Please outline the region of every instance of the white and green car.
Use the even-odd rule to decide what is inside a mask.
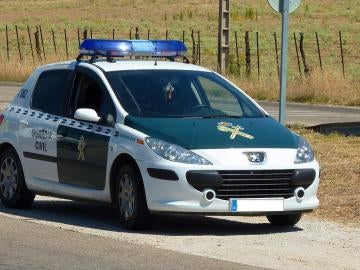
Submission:
[[[253,100],[233,84],[218,74],[202,67],[174,60],[182,57],[187,48],[180,41],[129,41],[85,40],[81,46],[81,53],[76,61],[51,64],[38,68],[28,79],[10,105],[0,114],[0,197],[3,204],[11,208],[26,208],[31,206],[36,194],[109,203],[117,208],[120,222],[125,228],[132,229],[147,226],[147,219],[151,213],[175,213],[211,215],[265,215],[272,224],[293,226],[299,221],[303,212],[310,211],[320,205],[316,195],[319,184],[319,165],[309,144],[301,137],[280,124],[271,117]]]

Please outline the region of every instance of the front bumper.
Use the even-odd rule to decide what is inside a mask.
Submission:
[[[264,205],[263,210],[260,208],[255,211],[238,211],[235,213],[231,211],[230,200],[216,198],[211,202],[207,201],[202,191],[202,187],[197,189],[188,182],[187,173],[194,171],[207,173],[209,172],[239,170],[239,166],[234,166],[230,164],[226,166],[222,165],[213,165],[209,166],[201,165],[191,165],[172,162],[164,160],[160,162],[151,162],[137,161],[143,178],[148,207],[150,211],[157,212],[199,214],[214,215],[260,215],[275,214],[271,211],[266,210],[267,202],[266,197],[262,196],[261,201]],[[315,171],[315,177],[307,187],[306,185],[304,197],[299,201],[295,196],[281,197],[276,198],[283,198],[283,209],[279,213],[296,212],[305,212],[319,207],[319,201],[316,195],[319,184],[319,165],[316,160],[310,163],[297,165],[291,163],[274,166],[270,169],[283,170],[308,170],[310,169]],[[148,168],[153,168],[170,171],[174,172],[178,179],[172,175],[173,177],[166,176],[171,179],[164,179],[154,178],[160,176],[149,173]],[[269,164],[266,166],[242,166],[240,170],[269,170]],[[273,195],[270,199],[276,199]],[[303,183],[299,182],[301,187]],[[255,197],[252,199],[260,199]]]

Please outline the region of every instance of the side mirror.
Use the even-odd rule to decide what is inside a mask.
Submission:
[[[74,117],[75,119],[80,120],[92,122],[97,123],[99,122],[101,118],[100,118],[95,110],[86,108],[80,108],[76,110]]]

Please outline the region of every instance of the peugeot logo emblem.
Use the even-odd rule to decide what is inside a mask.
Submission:
[[[266,153],[264,152],[245,152],[247,153],[243,153],[247,156],[249,162],[253,164],[263,164],[266,160]]]

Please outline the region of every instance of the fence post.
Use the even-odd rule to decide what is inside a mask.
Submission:
[[[192,45],[192,63],[195,64],[196,64],[196,47],[194,35],[194,31],[193,29],[191,33]]]
[[[41,41],[43,52],[44,60],[46,60],[46,56],[45,52],[44,43],[42,29],[41,25],[39,25],[40,33]]]
[[[86,40],[88,35],[88,32],[86,28],[83,32],[83,40]]]
[[[112,37],[114,41],[115,39],[115,29],[113,27],[112,32]]]
[[[129,32],[129,38],[131,41],[132,37],[132,29],[130,27]]]
[[[294,31],[293,37],[294,35],[294,42],[296,53],[298,68],[300,76],[301,77],[302,77],[302,73],[300,60],[299,55],[297,40],[295,32]]]
[[[249,31],[246,31],[245,34],[245,38],[246,56],[246,73],[247,77],[250,77],[251,73],[251,53],[250,42]]]
[[[90,27],[90,38],[93,39],[93,31]]]
[[[198,55],[198,63],[200,66],[201,62],[201,34],[199,29],[197,37],[198,39],[197,49]]]
[[[65,43],[65,47],[66,51],[67,59],[69,58],[68,48],[67,35],[66,29],[64,29],[64,33]]]
[[[235,44],[236,52],[237,66],[237,70],[239,74],[241,74],[240,69],[240,62],[239,53],[238,42],[238,38],[237,31],[235,31]]]
[[[52,29],[51,28],[52,34],[53,43],[55,54],[57,54],[57,48],[56,43],[54,30]]]
[[[278,77],[280,78],[279,62],[278,46],[277,37],[277,35],[275,31],[274,34],[274,38],[275,50],[276,64]]]
[[[150,29],[148,29],[147,34],[147,39],[150,40]]]
[[[36,28],[36,32],[34,33],[35,41],[35,47],[38,58],[41,62],[42,59],[41,54],[40,39],[39,34],[39,29],[37,25]]]
[[[317,48],[319,60],[320,68],[322,72],[323,70],[322,60],[320,46],[319,41],[318,34],[319,33],[315,32],[316,36]]]
[[[78,43],[79,48],[80,46],[80,30],[81,29],[77,28],[77,33]]]
[[[140,39],[139,30],[137,26],[135,29],[135,39],[138,40]]]
[[[8,31],[8,27],[7,25],[5,26],[6,30],[6,47],[7,55],[7,59],[10,60],[9,47],[9,42]]]
[[[168,40],[168,34],[169,36],[168,30],[167,28],[166,31],[166,40]]]
[[[260,77],[260,58],[259,43],[259,32],[256,32],[256,38],[257,54],[257,64],[258,76],[258,80]]]
[[[20,46],[18,31],[18,28],[16,24],[15,27],[17,40],[17,44],[19,55],[20,60],[23,61],[23,59]]]
[[[307,64],[306,59],[304,47],[304,34],[302,33],[300,33],[300,51],[304,67],[304,71],[305,75],[308,75],[310,71],[310,69]]]
[[[27,29],[29,41],[31,50],[32,58],[34,62],[34,55],[32,41],[31,36],[30,29],[29,25],[27,25]]]
[[[185,30],[183,30],[182,35],[182,40],[184,44],[185,42]]]
[[[343,48],[342,33],[343,32],[339,31],[339,36],[340,48],[341,58],[342,66],[343,76],[345,79],[345,68],[344,57]]]

